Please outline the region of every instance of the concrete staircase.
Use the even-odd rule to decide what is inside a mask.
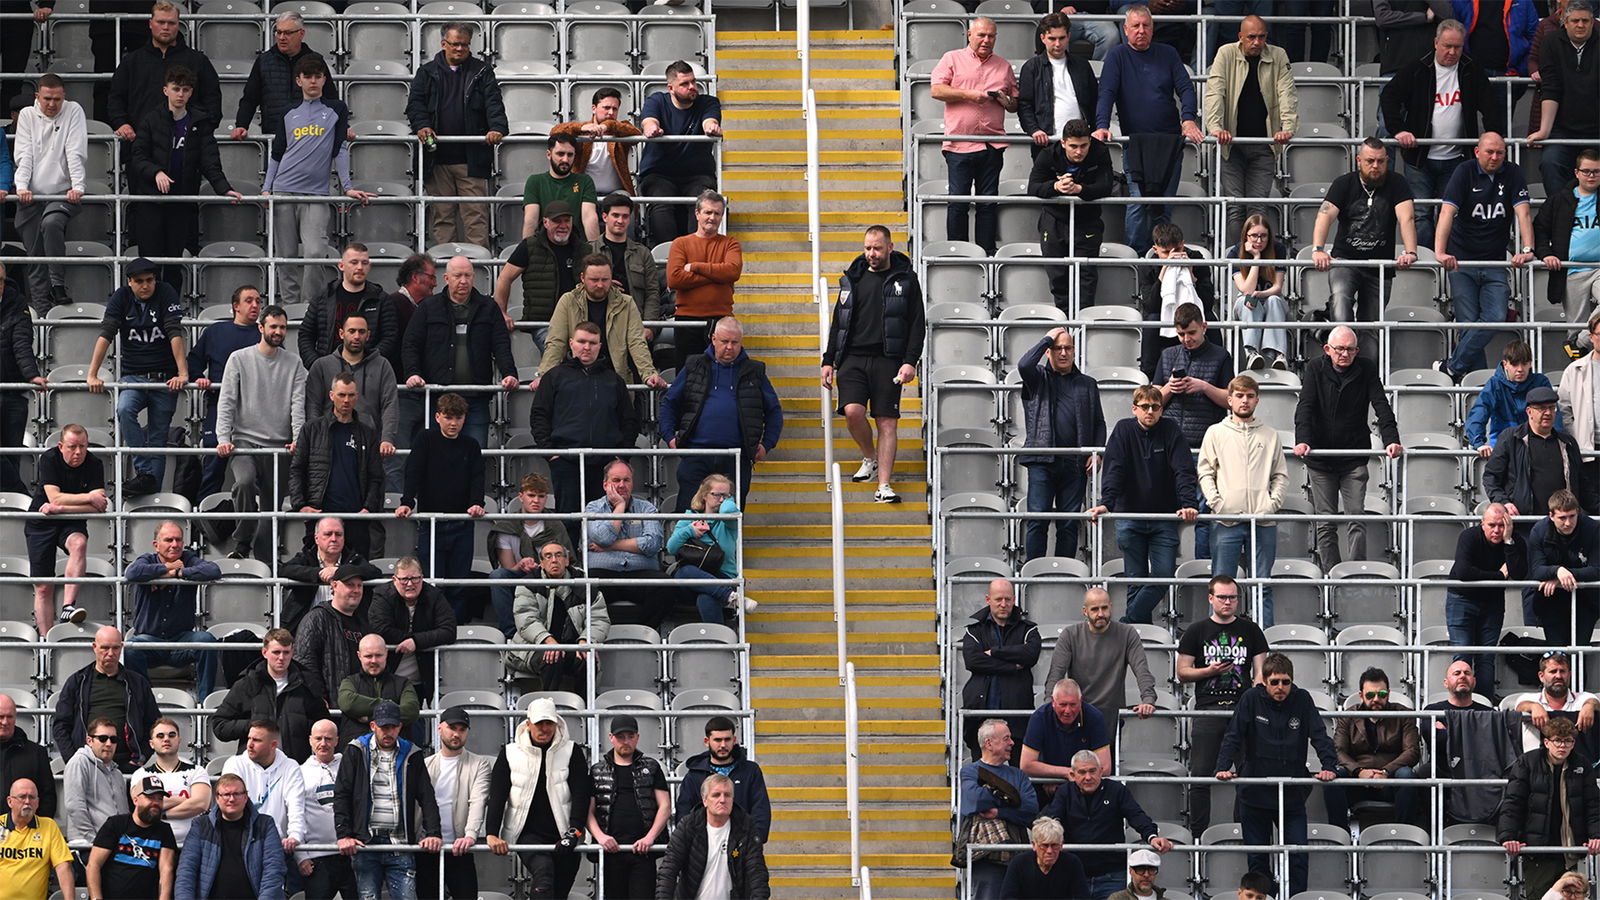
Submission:
[[[786,410],[786,429],[779,450],[756,470],[745,530],[748,591],[762,603],[748,621],[756,747],[773,798],[774,826],[767,852],[775,898],[856,897],[851,881],[844,762],[844,694],[836,671],[828,492],[822,477],[823,431],[818,390],[818,312],[810,287],[802,110],[793,32],[723,31],[717,35],[718,94],[725,108],[724,191],[730,197],[729,228],[745,249],[745,268],[735,302],[749,352],[765,362]],[[921,399],[909,395],[903,409],[896,488],[906,500],[897,506],[872,503],[873,484],[845,484],[848,652],[857,669],[861,711],[862,863],[872,867],[874,894],[886,898],[948,898],[955,888],[949,857],[949,793],[936,638],[925,464],[922,460]],[[903,242],[906,219],[893,45],[891,32],[813,31],[812,75],[820,106],[824,273],[831,281],[859,253],[864,226],[881,222]],[[847,479],[860,461],[853,443],[834,417],[836,447]]]

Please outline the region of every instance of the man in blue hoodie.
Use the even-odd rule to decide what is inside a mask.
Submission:
[[[1476,448],[1481,458],[1489,458],[1500,432],[1526,421],[1526,399],[1528,392],[1538,387],[1553,388],[1547,375],[1533,371],[1531,347],[1522,339],[1514,339],[1504,348],[1501,366],[1482,387],[1465,423],[1467,445]],[[1555,421],[1555,428],[1561,428],[1561,417],[1558,409]]]
[[[373,706],[369,733],[347,743],[335,788],[334,816],[340,854],[351,858],[362,897],[379,898],[386,882],[390,900],[416,900],[415,858],[409,852],[358,852],[359,847],[417,843],[423,852],[437,854],[442,846],[439,812],[421,748],[398,736],[403,725],[398,705],[385,699]]]

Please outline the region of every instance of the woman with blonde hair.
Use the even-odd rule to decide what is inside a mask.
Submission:
[[[665,547],[675,560],[673,577],[688,579],[737,579],[739,572],[737,557],[738,521],[733,519],[709,520],[690,517],[678,520]],[[757,604],[752,598],[742,597],[736,586],[727,584],[703,584],[692,586],[702,621],[720,624],[724,621],[723,608],[753,610]],[[689,505],[689,512],[730,514],[740,512],[729,476],[713,473],[702,480]]]

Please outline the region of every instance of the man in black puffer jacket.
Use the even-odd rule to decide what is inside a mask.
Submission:
[[[302,764],[311,754],[309,741],[313,724],[329,716],[327,703],[308,686],[305,667],[292,659],[294,637],[287,629],[279,628],[267,632],[263,642],[262,657],[237,680],[210,719],[211,730],[219,741],[238,741],[238,753],[245,753],[250,722],[260,720],[274,721],[279,726],[281,751]],[[284,679],[284,686],[280,691],[277,680]]]
[[[1100,207],[1093,202],[1112,194],[1116,186],[1110,154],[1104,143],[1092,137],[1090,123],[1080,117],[1063,124],[1060,141],[1051,143],[1036,154],[1026,190],[1033,196],[1052,200],[1075,196],[1080,202],[1046,204],[1039,210],[1040,254],[1049,257],[1098,257],[1105,230]],[[1058,308],[1067,311],[1070,300],[1071,269],[1062,267],[1048,269],[1052,296]],[[1096,266],[1082,266],[1078,275],[1080,306],[1094,306],[1098,275]],[[1127,302],[1128,297],[1112,298],[1113,303]]]
[[[341,277],[330,281],[307,300],[308,305],[298,330],[298,352],[305,367],[309,370],[318,359],[335,351],[340,345],[340,332],[346,315],[359,314],[365,318],[368,329],[367,352],[388,357],[401,338],[392,322],[393,308],[387,295],[379,285],[368,281],[371,262],[367,247],[360,242],[351,242],[343,249],[338,267]]]
[[[655,892],[656,900],[686,900],[700,896],[702,884],[710,869],[713,877],[726,877],[727,891],[713,895],[742,900],[766,900],[771,896],[761,840],[753,832],[751,818],[733,803],[734,786],[731,779],[723,775],[711,775],[701,785],[701,805],[679,823],[658,869]],[[723,838],[716,842],[724,858],[712,865],[710,830],[719,830]]]
[[[1571,719],[1549,717],[1542,729],[1542,746],[1524,754],[1511,766],[1497,821],[1496,838],[1513,857],[1531,847],[1585,845],[1590,854],[1600,853],[1600,792],[1589,760],[1575,753],[1576,727]],[[1523,858],[1524,896],[1541,897],[1568,867],[1567,857],[1559,854],[1534,853]]]
[[[274,24],[274,47],[257,55],[242,93],[231,138],[239,141],[246,137],[251,120],[259,108],[263,132],[270,136],[280,127],[285,113],[302,101],[302,95],[293,75],[295,63],[303,56],[321,56],[318,52],[304,44],[305,29],[301,14],[294,12],[286,12],[278,16]],[[338,84],[330,78],[323,89],[322,99],[339,99]]]
[[[366,513],[382,511],[384,471],[379,448],[379,436],[372,426],[360,420],[356,412],[357,390],[353,374],[342,371],[334,377],[329,395],[333,407],[327,414],[308,419],[295,443],[290,471],[290,508],[303,513]],[[365,520],[345,520],[346,546],[364,556],[368,554],[370,527]],[[312,546],[316,520],[307,520],[305,547]]]
[[[33,324],[25,292],[18,283],[8,278],[5,264],[0,261],[0,383],[16,383],[30,381],[42,387],[47,383],[40,370],[33,346]],[[0,448],[21,448],[28,421],[28,402],[23,392],[0,392]],[[17,456],[0,456],[0,492],[29,493],[29,487],[22,481]]]

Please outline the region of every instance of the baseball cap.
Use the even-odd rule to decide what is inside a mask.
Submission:
[[[374,706],[371,716],[371,722],[381,727],[398,726],[402,724],[399,706],[392,701],[385,700],[378,703]]]
[[[1542,386],[1531,389],[1526,396],[1526,405],[1553,404],[1558,403],[1558,396],[1556,391],[1549,387]]]
[[[556,200],[546,205],[542,211],[541,216],[552,220],[565,216],[569,217],[573,215],[571,206],[565,200]]]
[[[149,775],[141,779],[138,794],[166,796],[168,792],[163,782],[160,777],[153,775]]]
[[[458,726],[465,725],[470,725],[470,720],[466,708],[459,706],[452,706],[444,711],[441,717],[441,721],[447,724]]]
[[[358,566],[350,564],[342,564],[336,570],[333,575],[331,580],[343,582],[353,579],[361,579],[365,577],[362,568]]]
[[[159,267],[149,259],[141,256],[129,262],[125,267],[125,274],[129,277],[142,274],[157,272]]]
[[[631,715],[619,715],[612,718],[609,728],[609,733],[614,735],[626,733],[632,733],[637,734],[639,730],[638,723],[635,717]]]
[[[1161,864],[1161,856],[1148,848],[1131,851],[1128,857],[1128,868],[1152,867],[1159,868]]]

